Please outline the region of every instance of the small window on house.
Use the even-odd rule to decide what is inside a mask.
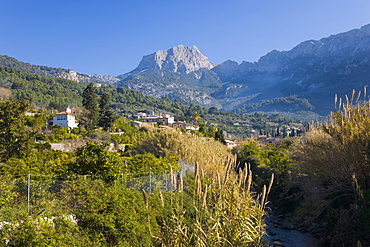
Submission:
[[[65,115],[57,115],[57,120],[66,120],[67,118],[67,116]]]

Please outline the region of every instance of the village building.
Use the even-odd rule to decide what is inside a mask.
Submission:
[[[186,130],[199,130],[199,126],[194,125],[189,123],[176,121],[177,122],[172,123],[171,127],[176,128],[176,127],[178,128],[182,128]]]
[[[237,146],[237,144],[233,141],[229,140],[225,140],[225,141],[227,148],[231,149]]]
[[[162,114],[158,116],[154,115],[149,115],[144,117],[144,122],[149,123],[156,123],[160,122],[164,125],[170,125],[174,123],[174,117],[168,114]]]
[[[74,108],[67,107],[64,111],[57,113],[49,123],[52,125],[55,125],[63,127],[76,128],[78,127],[78,123],[76,120],[75,116],[75,112]]]

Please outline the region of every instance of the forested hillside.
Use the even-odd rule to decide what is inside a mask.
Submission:
[[[22,62],[12,57],[0,55],[0,66],[4,66],[20,70],[22,71],[36,74],[40,76],[52,77],[59,78],[68,79],[80,82],[84,84],[93,83],[100,83],[109,82],[111,78],[105,78],[98,75],[94,76],[85,75],[69,69],[57,68],[52,67],[35,65],[27,63]]]
[[[168,113],[173,115],[179,120],[194,122],[194,117],[198,117],[200,122],[204,121],[218,124],[227,132],[247,135],[248,130],[253,129],[262,129],[266,132],[274,132],[277,128],[290,123],[299,121],[286,118],[280,118],[279,121],[273,120],[277,118],[262,114],[258,115],[235,114],[219,111],[216,107],[208,108],[193,104],[187,105],[176,99],[172,100],[166,97],[159,99],[149,96],[144,96],[142,93],[122,87],[116,88],[112,86],[103,85],[100,87],[96,87],[96,92],[99,97],[104,94],[108,95],[110,99],[110,107],[118,114],[135,114],[140,111],[146,112],[153,111],[157,113]],[[67,106],[82,107],[82,92],[86,86],[78,82],[66,79],[45,77],[11,68],[0,66],[0,81],[1,93],[3,97],[18,99],[26,98],[33,104],[41,108],[62,110]]]
[[[59,78],[51,78],[38,75],[7,67],[0,66],[0,87],[10,90],[13,97],[17,99],[28,98],[29,101],[40,107],[60,109],[69,105],[80,107],[82,100],[82,93],[86,85],[75,81]],[[126,112],[131,112],[139,110],[152,110],[156,109],[164,111],[174,112],[179,111],[180,115],[184,109],[184,105],[178,101],[172,102],[167,99],[159,99],[149,96],[144,96],[140,93],[123,87],[117,88],[110,86],[97,87],[97,93],[100,95],[106,92],[110,95],[112,101],[112,105],[117,111]]]

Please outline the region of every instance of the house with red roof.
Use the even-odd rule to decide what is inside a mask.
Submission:
[[[78,127],[78,123],[76,120],[75,115],[75,111],[73,111],[73,108],[67,107],[66,110],[58,113],[53,117],[52,123],[53,125],[57,125],[63,127],[76,128]]]

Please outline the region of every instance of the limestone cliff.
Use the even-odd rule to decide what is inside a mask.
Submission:
[[[185,73],[187,74],[198,70],[203,68],[207,69],[211,69],[215,66],[210,62],[209,62],[208,58],[202,54],[196,46],[189,47],[182,45],[180,45],[167,50],[160,50],[156,52],[149,55],[144,56],[137,68],[134,70],[142,70],[152,68],[168,70],[175,72]]]

